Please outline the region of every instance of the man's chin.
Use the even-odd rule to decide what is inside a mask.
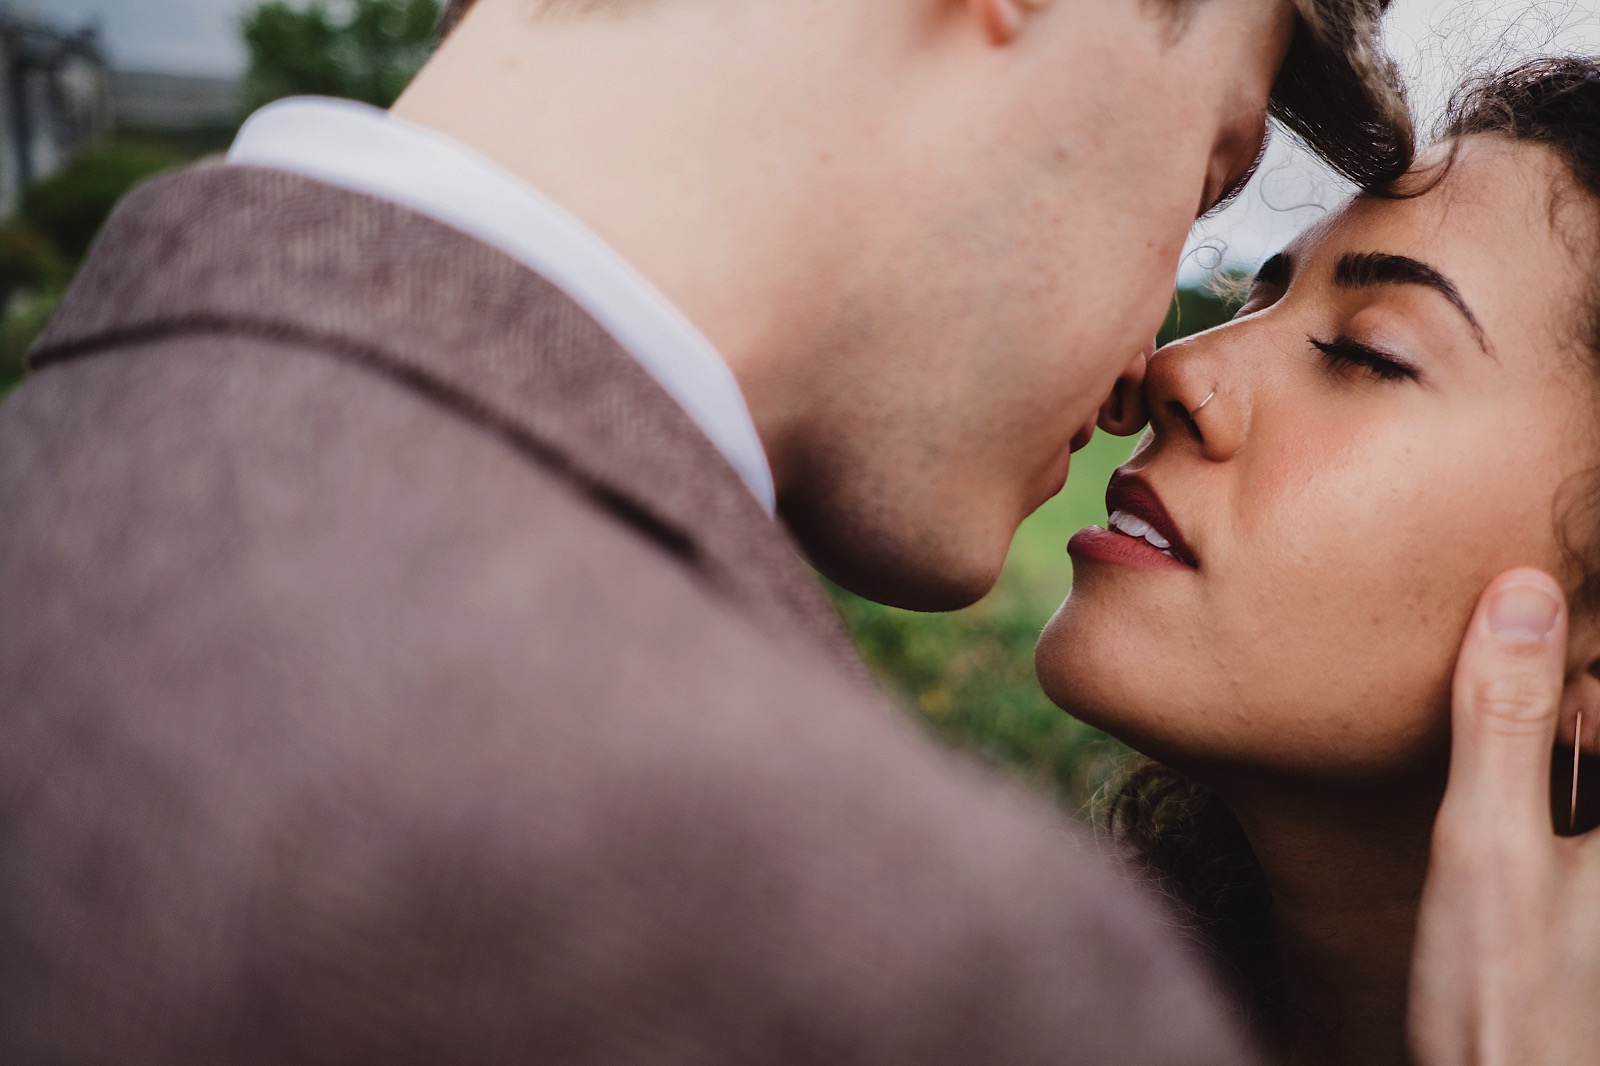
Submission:
[[[857,596],[888,606],[916,612],[932,613],[956,611],[980,601],[993,588],[998,575],[962,583],[949,582],[947,574],[930,575],[924,574],[888,573],[882,570],[863,571],[858,569],[840,571],[818,566],[823,575]]]
[[[810,563],[825,577],[853,594],[884,605],[917,612],[948,612],[971,606],[990,592],[998,579],[1005,556],[1002,550],[992,559],[948,551],[914,553],[894,544],[889,538],[844,538],[824,534],[790,523]]]

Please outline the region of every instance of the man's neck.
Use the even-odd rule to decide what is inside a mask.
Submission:
[[[701,4],[620,5],[626,12],[534,15],[516,0],[480,0],[392,109],[396,116],[439,131],[481,152],[573,213],[654,283],[708,338],[738,378],[777,476],[782,477],[786,425],[806,403],[804,385],[783,378],[784,368],[803,361],[778,357],[832,312],[829,250],[849,247],[849,220],[835,161],[862,157],[852,142],[862,132],[837,119],[853,65],[873,60],[860,52],[875,38],[840,18],[805,18],[812,5]],[[809,34],[813,48],[796,46]]]
[[[1286,1015],[1282,1022],[1288,1062],[1310,1066],[1406,1064],[1405,1026],[1411,950],[1439,791],[1430,780],[1404,795],[1380,789],[1311,797],[1300,790],[1267,788],[1228,798],[1261,864],[1274,899],[1274,932],[1286,984]]]

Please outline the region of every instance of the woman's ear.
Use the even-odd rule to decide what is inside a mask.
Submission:
[[[1600,618],[1593,612],[1573,612],[1571,618],[1568,649],[1568,666],[1558,727],[1558,744],[1570,748],[1581,716],[1582,731],[1581,742],[1585,755],[1600,754]]]
[[[993,44],[1000,46],[1009,45],[1021,34],[1030,15],[1050,2],[1050,0],[967,0],[968,5]]]

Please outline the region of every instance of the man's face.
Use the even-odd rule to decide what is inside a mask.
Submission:
[[[1264,142],[1267,98],[1295,26],[1290,0],[1203,0],[1176,14],[1167,0],[1054,0],[1028,13],[1020,35],[1002,47],[984,35],[970,3],[932,29],[924,51],[884,87],[900,110],[877,134],[880,151],[863,186],[862,228],[833,326],[809,357],[829,397],[805,443],[778,473],[783,514],[821,569],[846,587],[880,601],[920,609],[953,609],[977,600],[993,585],[1019,522],[1063,487],[1072,451],[1088,440],[1100,406],[1120,374],[1137,375],[1168,305],[1182,246],[1192,222],[1248,176]]]

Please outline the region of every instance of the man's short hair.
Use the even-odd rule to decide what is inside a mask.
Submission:
[[[1292,0],[1300,15],[1286,60],[1271,93],[1270,114],[1292,132],[1331,167],[1364,189],[1380,189],[1409,169],[1415,149],[1413,125],[1395,64],[1380,50],[1378,24],[1393,0]],[[437,31],[442,41],[476,0],[446,0]],[[544,0],[578,9],[597,9],[633,0]],[[1182,8],[1205,0],[1159,0]]]
[[[1270,114],[1334,169],[1364,189],[1381,189],[1409,169],[1415,152],[1414,126],[1396,65],[1380,48],[1379,22],[1393,0],[1293,0],[1300,16],[1286,60],[1271,93]]]

